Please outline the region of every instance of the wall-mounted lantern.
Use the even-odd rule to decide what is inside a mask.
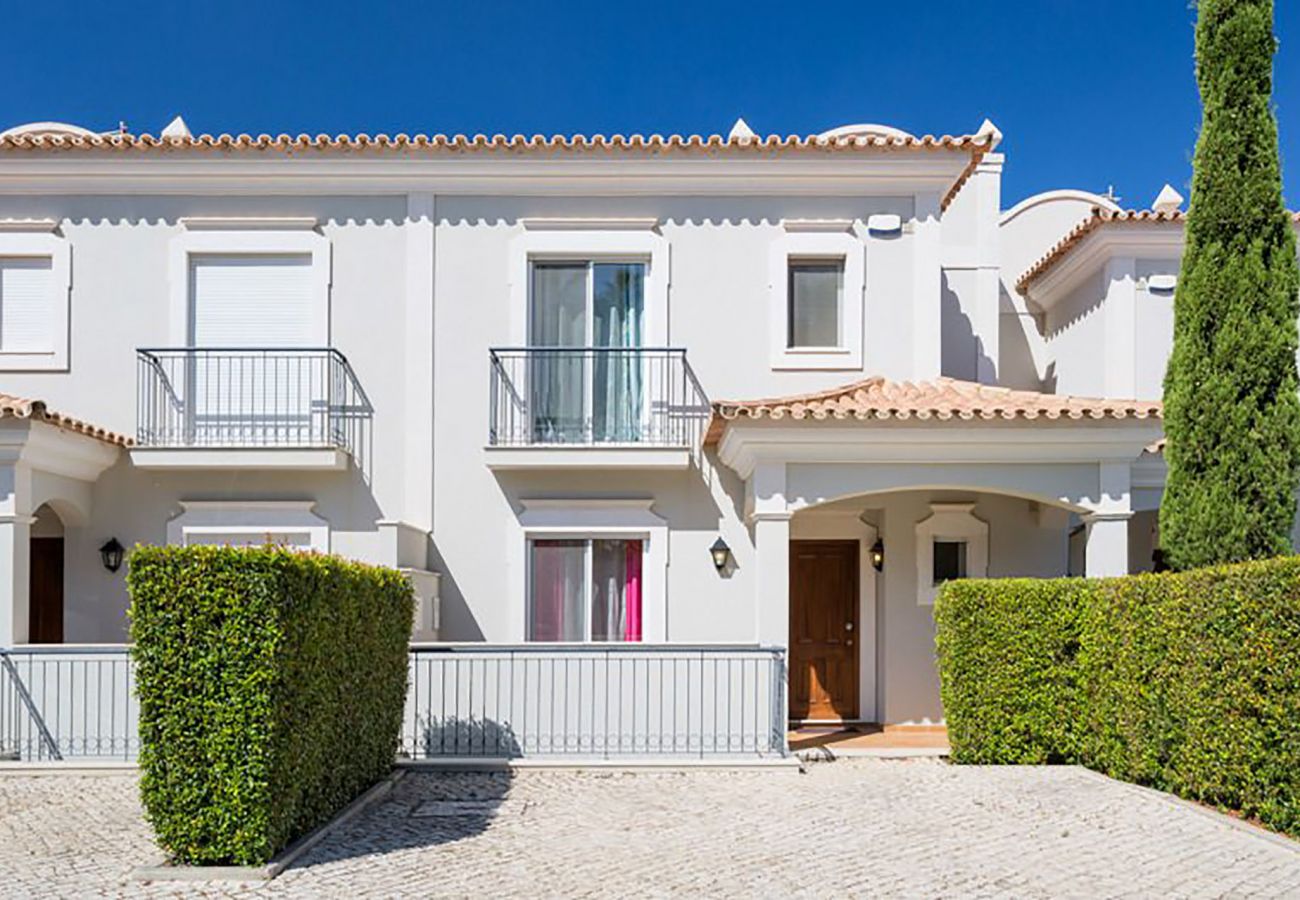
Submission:
[[[870,554],[871,564],[877,572],[882,572],[884,563],[884,545],[882,540],[878,538],[870,549]]]
[[[729,547],[723,539],[719,536],[710,548],[710,553],[715,567],[720,573],[726,568],[731,556],[731,552]]]
[[[122,565],[125,549],[116,538],[112,537],[99,548],[103,565],[110,572],[116,573]]]

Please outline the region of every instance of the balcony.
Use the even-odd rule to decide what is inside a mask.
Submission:
[[[700,448],[710,412],[710,404],[687,361],[684,350],[672,348],[533,348],[491,349],[490,424],[487,452],[488,466],[497,469],[574,468],[687,469]]]
[[[373,407],[346,358],[335,349],[178,348],[137,350],[137,445],[131,456],[138,467],[165,469],[343,470],[351,459],[364,470],[369,456]]]

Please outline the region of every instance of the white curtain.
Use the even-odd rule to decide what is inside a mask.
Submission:
[[[608,352],[596,354],[593,376],[594,398],[594,439],[598,442],[635,442],[642,436],[643,384],[642,324],[644,300],[644,263],[615,263],[593,265],[594,344],[600,348],[633,348],[628,352]]]
[[[585,441],[586,430],[584,370],[585,361],[581,352],[531,354],[528,361],[533,440],[548,443],[572,443]],[[587,342],[586,263],[548,263],[534,265],[530,335],[530,346],[542,348],[583,348]]]

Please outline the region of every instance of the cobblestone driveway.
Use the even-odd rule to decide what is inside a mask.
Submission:
[[[1285,846],[1176,803],[1074,769],[953,767],[934,761],[846,760],[795,771],[711,771],[625,774],[534,771],[508,775],[411,773],[382,801],[317,847],[270,886],[134,884],[125,877],[133,866],[157,861],[136,801],[134,776],[0,777],[0,891],[7,895],[300,896],[484,895],[715,895],[1084,896],[1295,896],[1300,893],[1300,846]]]

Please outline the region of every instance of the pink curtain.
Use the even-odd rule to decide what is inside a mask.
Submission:
[[[642,541],[636,540],[626,542],[626,578],[625,587],[626,607],[625,628],[623,640],[630,642],[640,642],[642,635],[642,602],[641,581],[642,559]]]

